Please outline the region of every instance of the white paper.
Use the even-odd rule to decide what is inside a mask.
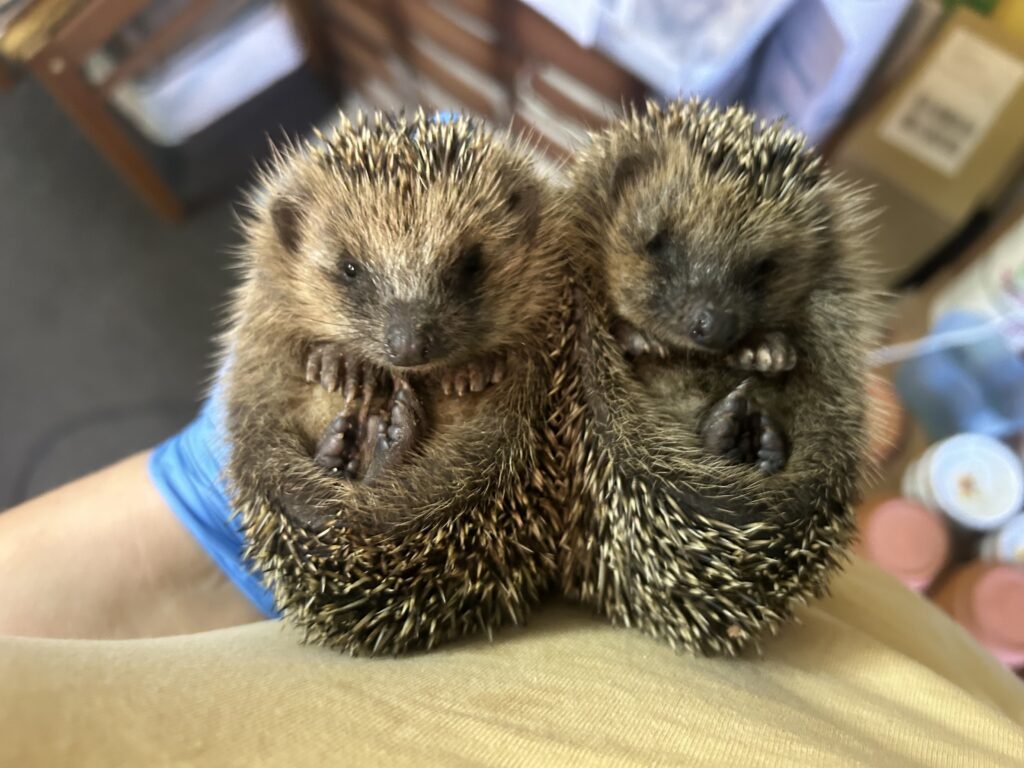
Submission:
[[[769,119],[782,118],[806,134],[812,143],[817,143],[828,135],[857,95],[909,7],[910,0],[801,0],[780,22],[766,43],[763,56],[748,93],[747,105]]]
[[[753,54],[779,19],[793,4],[795,0],[632,0],[602,14],[597,33],[597,46],[665,97],[694,94],[718,97],[720,89],[748,64]]]
[[[521,0],[526,4],[532,7],[568,34],[582,46],[592,46],[595,40],[603,5],[602,0]]]
[[[180,52],[143,77],[119,84],[112,93],[113,101],[150,141],[167,146],[178,145],[300,66],[305,57],[304,48],[293,27],[288,12],[278,4],[268,4],[241,17],[220,32]]]

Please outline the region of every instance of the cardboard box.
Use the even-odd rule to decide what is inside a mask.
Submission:
[[[1024,164],[1024,41],[971,11],[962,8],[953,14],[919,63],[899,85],[849,129],[833,155],[833,167],[873,187],[873,203],[881,210],[872,249],[889,285],[896,285],[916,270],[979,211],[991,205]]]

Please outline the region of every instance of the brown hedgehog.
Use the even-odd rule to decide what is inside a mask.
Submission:
[[[243,278],[232,303],[232,325],[224,345],[229,360],[225,406],[230,446],[229,485],[249,543],[247,555],[261,568],[286,619],[305,629],[309,640],[355,653],[399,653],[522,619],[555,576],[559,522],[542,500],[550,496],[537,452],[551,378],[551,359],[539,342],[552,333],[558,290],[551,195],[532,169],[525,149],[465,118],[439,124],[420,113],[415,118],[377,116],[345,122],[319,145],[287,149],[267,172],[244,233]]]
[[[864,361],[876,310],[861,254],[864,220],[861,196],[829,174],[796,134],[759,122],[737,107],[722,112],[703,102],[690,101],[649,107],[597,136],[574,164],[566,206],[572,210],[566,328],[556,377],[559,399],[554,424],[563,452],[570,501],[562,564],[565,589],[622,625],[634,626],[680,647],[711,654],[734,654],[791,616],[794,605],[823,592],[853,533],[852,515],[864,449]]]

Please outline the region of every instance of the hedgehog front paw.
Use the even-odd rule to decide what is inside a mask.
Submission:
[[[352,402],[370,381],[377,378],[377,372],[369,365],[363,365],[347,360],[340,344],[332,343],[319,343],[312,346],[307,356],[305,374],[307,383],[318,383],[328,392],[342,391],[346,402]]]
[[[422,435],[425,422],[424,410],[417,396],[407,381],[399,380],[395,384],[395,393],[385,418],[370,417],[375,423],[370,429],[375,430],[376,440],[364,477],[364,481],[370,481],[379,476],[387,466],[397,464]]]
[[[619,318],[613,322],[611,331],[618,344],[627,357],[634,358],[645,355],[652,355],[666,359],[669,355],[669,350],[663,345],[626,320]]]
[[[503,352],[490,357],[472,362],[460,368],[445,370],[441,375],[441,387],[444,394],[448,396],[455,395],[462,398],[467,392],[479,393],[491,385],[500,383],[505,377],[507,370],[507,357]]]
[[[360,466],[359,453],[359,429],[357,419],[350,414],[341,414],[328,425],[318,444],[313,460],[317,465],[333,472],[340,472],[346,479],[353,480],[358,478]]]
[[[750,396],[751,379],[747,379],[711,408],[704,420],[701,430],[701,436],[705,449],[714,455],[720,456],[736,463],[753,464],[767,474],[773,474],[781,470],[786,463],[787,455],[781,430],[770,416],[758,411]]]
[[[797,360],[797,352],[785,333],[774,331],[765,334],[741,346],[727,358],[728,364],[737,369],[771,375],[791,370],[795,367]]]

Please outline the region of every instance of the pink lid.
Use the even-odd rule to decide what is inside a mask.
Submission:
[[[1024,570],[1016,566],[1004,565],[987,568],[971,586],[971,619],[976,636],[1004,662],[1014,666],[1024,665]]]
[[[861,522],[862,534],[861,548],[865,556],[908,586],[918,591],[927,588],[946,562],[949,552],[950,542],[947,527],[940,517],[919,503],[903,498],[893,498],[884,501],[867,511]]]

